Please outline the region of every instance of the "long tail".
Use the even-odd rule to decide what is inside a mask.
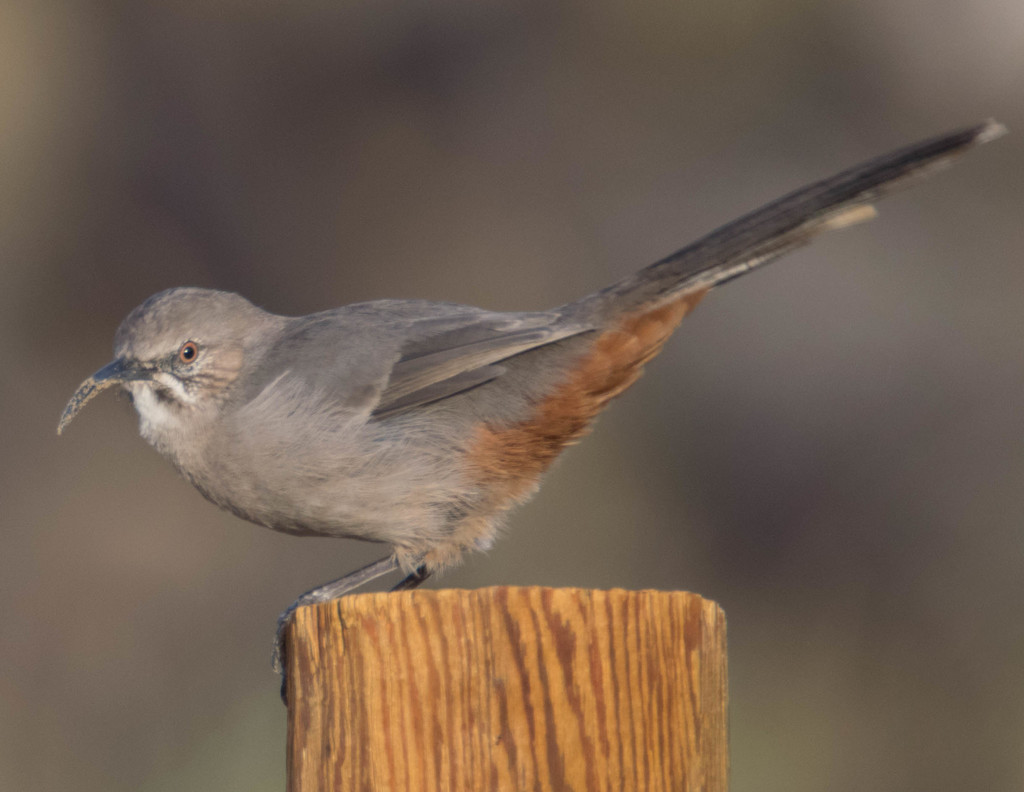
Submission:
[[[567,307],[575,315],[609,318],[643,308],[653,308],[689,293],[702,293],[807,243],[818,233],[867,220],[876,215],[871,203],[896,188],[943,167],[974,146],[994,140],[1007,132],[1004,126],[990,119],[979,125],[927,140],[895,151],[795,191],[716,230],[688,246],[618,282]]]

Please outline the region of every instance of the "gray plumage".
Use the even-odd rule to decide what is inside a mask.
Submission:
[[[407,572],[423,565],[428,573],[456,559],[464,550],[489,546],[502,512],[522,496],[501,500],[469,461],[479,444],[481,428],[497,431],[525,424],[594,349],[595,341],[623,321],[712,288],[809,241],[817,233],[870,218],[869,203],[896,185],[935,168],[974,145],[998,137],[1003,128],[990,122],[900,150],[805,188],[721,228],[680,251],[594,294],[548,312],[500,313],[449,303],[385,300],[356,304],[298,318],[267,313],[236,294],[192,288],[171,289],[151,297],[127,317],[115,335],[115,362],[82,384],[62,417],[59,432],[94,394],[111,384],[126,387],[140,416],[140,433],[211,501],[254,523],[289,533],[354,537],[388,544]]]

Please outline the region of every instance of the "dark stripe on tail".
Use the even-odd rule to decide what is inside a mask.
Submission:
[[[970,148],[1001,136],[1006,129],[995,121],[988,122],[902,148],[795,191],[716,230],[688,246],[609,287],[565,307],[567,315],[601,321],[646,305],[654,305],[686,291],[701,291],[723,283],[804,244],[821,231],[848,225],[872,216],[868,204],[909,181],[944,166]]]

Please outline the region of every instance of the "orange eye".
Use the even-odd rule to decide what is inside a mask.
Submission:
[[[199,351],[198,345],[193,341],[186,341],[179,350],[178,356],[179,361],[186,364],[190,364],[197,358]]]

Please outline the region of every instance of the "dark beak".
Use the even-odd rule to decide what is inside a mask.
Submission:
[[[136,362],[117,359],[98,371],[82,383],[68,403],[62,415],[57,428],[58,435],[62,433],[65,428],[84,406],[90,400],[101,391],[109,387],[131,381],[149,379],[153,371]]]

